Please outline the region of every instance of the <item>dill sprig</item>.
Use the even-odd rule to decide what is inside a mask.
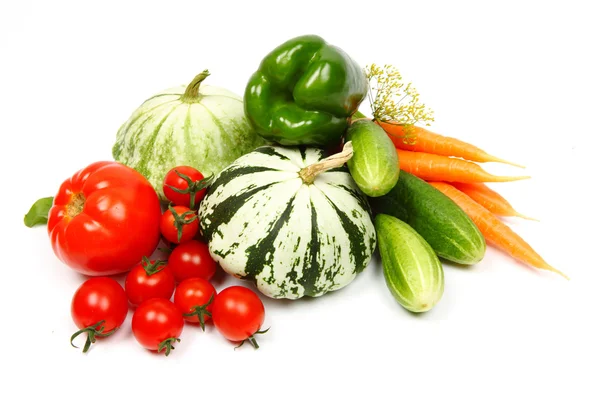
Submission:
[[[430,108],[426,108],[424,104],[420,102],[420,96],[412,84],[404,82],[403,78],[399,71],[393,66],[387,64],[382,67],[372,64],[365,68],[365,73],[369,81],[369,87],[368,96],[374,120],[390,123],[404,125],[414,125],[418,123],[424,124],[428,126],[434,121],[433,112]]]

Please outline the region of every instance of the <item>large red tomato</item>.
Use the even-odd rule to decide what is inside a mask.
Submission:
[[[159,242],[161,210],[157,194],[145,177],[133,169],[117,162],[101,161],[92,164],[76,173],[62,184],[55,198],[50,212],[47,226],[54,252],[61,261],[81,273],[92,276],[107,275],[128,271],[139,262],[142,257],[151,255]]]

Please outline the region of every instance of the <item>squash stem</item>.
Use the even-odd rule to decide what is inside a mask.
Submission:
[[[204,71],[197,75],[191,82],[187,87],[184,93],[181,97],[181,102],[190,104],[197,102],[200,96],[199,91],[200,85],[210,74],[208,70],[204,70]]]
[[[316,163],[310,165],[300,170],[298,174],[305,184],[312,184],[319,174],[333,168],[340,167],[353,157],[353,149],[351,141],[344,143],[342,151],[324,159]]]

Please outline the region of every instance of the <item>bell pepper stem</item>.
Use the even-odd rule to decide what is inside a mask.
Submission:
[[[208,70],[204,70],[204,71],[197,75],[191,82],[187,87],[184,93],[181,97],[181,101],[188,104],[197,102],[200,96],[199,91],[200,85],[210,74]]]
[[[300,170],[298,174],[305,184],[312,184],[319,174],[333,168],[340,167],[353,157],[353,149],[351,141],[344,143],[342,151],[324,159],[316,163],[310,165]]]

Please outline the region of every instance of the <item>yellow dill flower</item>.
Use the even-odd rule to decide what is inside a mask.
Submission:
[[[426,108],[424,104],[420,102],[420,98],[419,94],[411,83],[405,83],[402,76],[394,66],[386,64],[382,67],[372,64],[365,68],[365,73],[369,81],[369,87],[368,96],[371,106],[372,113],[375,120],[397,124],[406,125],[413,125],[418,123],[422,123],[428,126],[434,121],[433,112],[430,108]]]

